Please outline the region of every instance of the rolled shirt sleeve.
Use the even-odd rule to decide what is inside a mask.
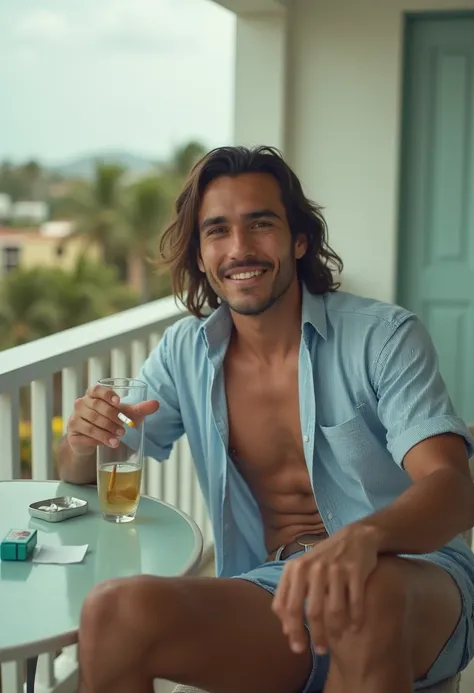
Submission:
[[[183,435],[184,429],[175,382],[170,368],[168,355],[171,327],[164,334],[157,347],[152,351],[139,371],[137,378],[147,384],[147,400],[158,400],[160,406],[156,413],[145,418],[144,423],[144,455],[160,461],[168,459],[175,441]],[[126,446],[136,450],[139,444],[140,434],[136,429],[125,427],[126,431],[121,440]]]
[[[374,374],[374,387],[378,400],[378,415],[387,432],[387,447],[396,462],[401,466],[407,452],[418,443],[430,437],[445,433],[456,433],[465,439],[469,455],[472,455],[474,441],[465,423],[456,413],[439,370],[437,355],[432,341],[426,329],[417,317],[407,313],[403,319],[393,328],[383,344],[376,363]]]

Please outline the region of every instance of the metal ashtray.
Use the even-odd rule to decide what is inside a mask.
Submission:
[[[88,502],[78,498],[67,496],[43,500],[30,504],[29,509],[30,516],[36,518],[44,520],[48,522],[60,522],[67,519],[88,513]]]

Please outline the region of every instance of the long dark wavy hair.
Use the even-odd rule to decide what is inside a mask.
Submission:
[[[189,312],[197,317],[203,317],[202,307],[218,308],[219,299],[198,264],[200,241],[198,222],[198,214],[205,189],[215,179],[222,176],[235,176],[248,173],[266,173],[272,175],[278,182],[293,239],[302,233],[306,236],[308,248],[305,254],[297,263],[297,276],[312,294],[321,294],[337,290],[340,285],[334,278],[333,272],[341,273],[343,268],[342,260],[329,246],[327,240],[327,225],[322,213],[322,208],[305,197],[301,184],[296,175],[284,160],[280,152],[274,148],[266,146],[252,148],[228,146],[214,149],[202,158],[193,168],[176,203],[174,219],[161,235],[159,249],[161,263],[170,269],[173,292]]]

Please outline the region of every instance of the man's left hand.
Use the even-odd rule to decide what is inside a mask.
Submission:
[[[313,644],[319,654],[327,653],[329,638],[338,639],[347,628],[358,629],[363,620],[365,583],[377,564],[378,552],[375,534],[371,528],[356,523],[346,527],[314,547],[303,555],[288,561],[284,568],[281,580],[273,601],[273,609],[280,619],[293,651],[302,653],[307,647],[304,619],[306,614]]]

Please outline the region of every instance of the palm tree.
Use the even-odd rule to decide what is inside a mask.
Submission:
[[[125,210],[123,204],[123,176],[125,171],[122,167],[112,164],[97,162],[92,181],[79,181],[73,196],[63,199],[56,212],[57,217],[68,218],[75,222],[74,232],[62,241],[60,247],[68,242],[68,238],[79,237],[83,239],[85,249],[91,244],[98,246],[101,250],[103,258],[106,262],[113,262],[116,258],[126,248],[128,240],[128,231]]]
[[[157,242],[163,226],[171,210],[171,198],[169,188],[169,181],[157,176],[140,179],[129,188],[128,197],[129,251],[128,249],[129,282],[138,289],[142,304],[150,299],[150,276],[152,259],[156,257]]]
[[[171,165],[174,173],[176,175],[181,179],[186,177],[194,165],[207,151],[206,147],[202,144],[196,141],[190,141],[190,142],[177,148],[174,153]]]

